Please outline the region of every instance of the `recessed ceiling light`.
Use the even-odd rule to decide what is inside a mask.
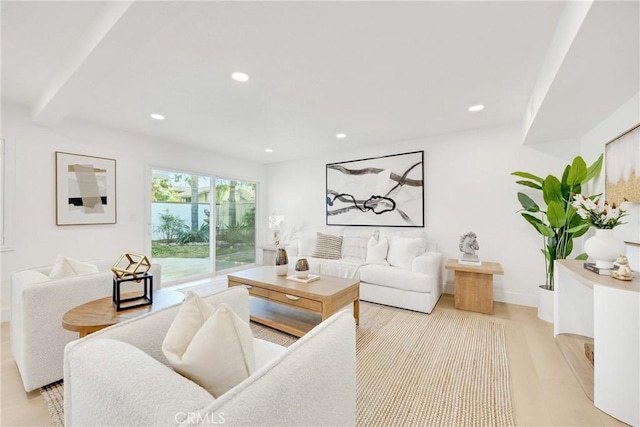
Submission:
[[[150,115],[150,117],[156,120],[165,120],[165,116],[164,116],[160,114],[154,113]]]
[[[245,82],[249,80],[249,76],[247,74],[240,72],[235,72],[232,74],[232,78],[237,81],[240,82]]]
[[[348,136],[344,133],[338,133],[337,135],[336,133],[336,138],[341,139],[343,139],[347,137]]]
[[[273,153],[274,150],[270,148],[268,148],[264,150],[265,152],[269,153]]]
[[[474,105],[468,108],[469,112],[475,112],[480,111],[484,109],[484,105]]]

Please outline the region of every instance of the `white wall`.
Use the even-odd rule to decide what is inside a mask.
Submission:
[[[458,237],[469,231],[476,231],[480,246],[479,255],[482,260],[501,263],[506,275],[494,277],[494,297],[498,301],[537,306],[536,287],[545,281],[544,257],[540,252],[543,240],[517,212],[520,207],[515,194],[523,188],[518,186],[510,173],[519,170],[529,171],[538,175],[561,174],[564,167],[579,151],[579,141],[567,141],[527,146],[521,144],[521,129],[515,125],[473,131],[361,149],[347,150],[332,155],[267,165],[268,197],[268,211],[284,215],[288,227],[297,224],[320,226],[325,225],[325,164],[330,163],[421,150],[425,151],[425,229],[430,239],[437,243],[445,259],[459,257]],[[449,271],[445,276],[449,284],[453,282],[453,274]]]
[[[637,93],[615,111],[608,117],[584,135],[581,139],[581,152],[584,158],[589,162],[604,152],[606,143],[632,127],[640,123],[640,92]],[[640,246],[627,245],[627,258],[629,259],[631,268],[636,271],[640,271]],[[623,220],[630,222],[640,223],[640,205],[634,203],[630,210],[631,215]],[[601,175],[600,179],[594,182],[591,193],[596,194],[605,192],[605,185],[604,174]],[[592,230],[584,237],[586,238],[592,235]]]
[[[2,137],[14,138],[16,147],[15,220],[13,226],[13,251],[2,252],[1,293],[2,321],[7,320],[10,303],[10,274],[14,271],[53,263],[58,253],[82,260],[113,257],[115,262],[123,251],[149,253],[148,238],[148,205],[151,192],[149,166],[171,169],[180,169],[201,174],[215,174],[226,177],[258,182],[259,190],[264,183],[264,166],[180,145],[112,129],[69,120],[50,128],[35,126],[30,123],[26,110],[2,105]],[[61,151],[117,159],[117,225],[57,226],[55,219],[55,151]]]

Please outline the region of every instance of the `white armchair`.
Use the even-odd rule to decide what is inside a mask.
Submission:
[[[59,380],[63,378],[63,362],[64,348],[67,343],[78,338],[78,333],[65,330],[62,326],[62,317],[70,309],[92,300],[112,295],[113,273],[109,270],[117,258],[88,261],[99,269],[97,273],[43,281],[50,273],[53,266],[43,267],[18,272],[11,274],[11,349],[22,378],[25,391],[30,391]],[[161,265],[153,264],[149,272],[153,275],[153,287],[158,290],[161,286]]]

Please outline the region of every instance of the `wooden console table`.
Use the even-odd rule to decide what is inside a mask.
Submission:
[[[455,259],[449,259],[444,268],[455,272],[454,293],[454,305],[456,309],[460,309],[488,314],[493,314],[494,310],[493,291],[493,274],[503,275],[504,273],[500,263],[484,262],[480,266],[461,264]]]
[[[596,274],[584,269],[582,261],[570,260],[557,260],[555,267],[554,316],[554,334],[557,344],[581,385],[596,407],[614,417],[633,426],[640,426],[640,279],[637,271],[633,280],[627,282]],[[594,342],[594,366],[590,364],[584,355],[584,342]]]

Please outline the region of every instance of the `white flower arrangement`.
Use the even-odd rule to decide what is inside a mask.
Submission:
[[[580,194],[574,194],[572,205],[574,207],[578,215],[586,221],[590,225],[600,229],[612,229],[619,225],[626,224],[620,221],[623,217],[628,215],[627,212],[631,204],[626,200],[617,207],[614,203],[610,205],[605,201],[601,204],[598,197],[592,198],[586,198]]]

